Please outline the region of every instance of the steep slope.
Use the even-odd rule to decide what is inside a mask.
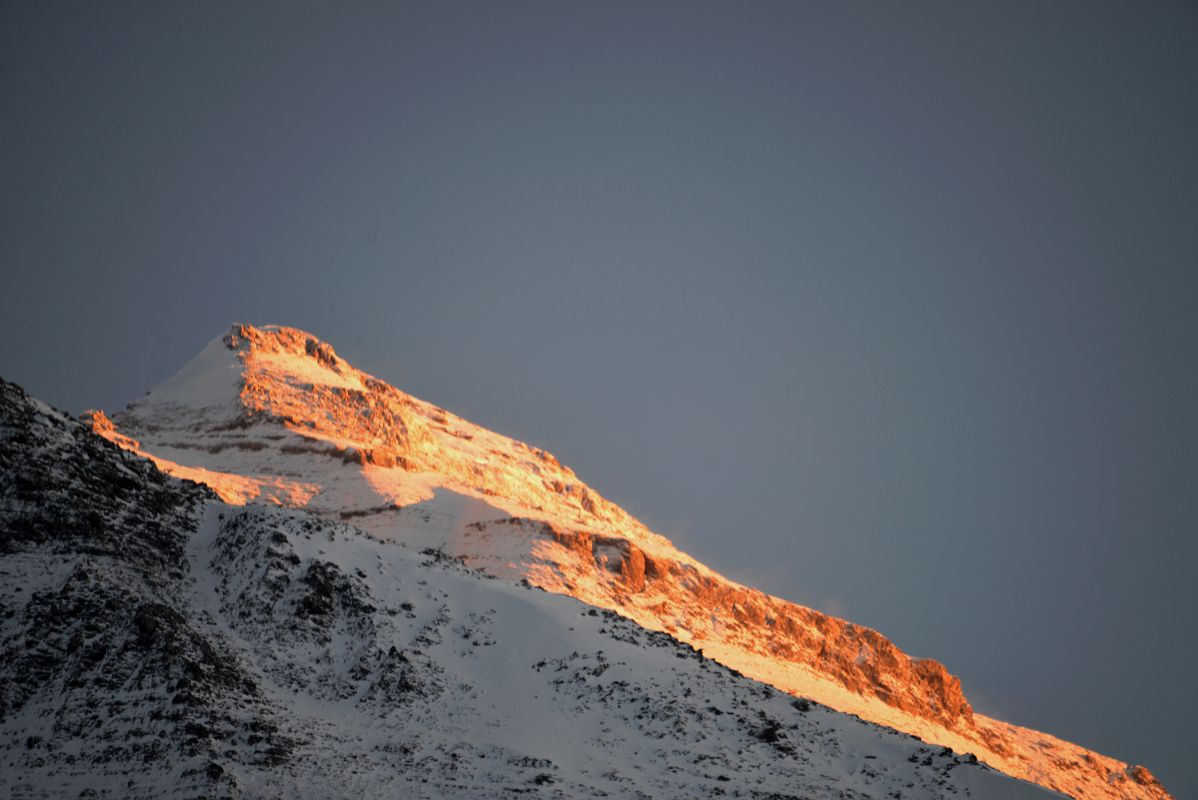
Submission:
[[[92,412],[92,428],[124,447],[146,455],[169,473],[207,483],[228,503],[265,502],[306,509],[327,518],[349,520],[382,539],[441,549],[490,574],[534,585],[616,611],[646,627],[666,633],[726,665],[779,688],[956,749],[970,751],[1001,770],[1079,798],[1161,798],[1169,796],[1144,768],[1126,765],[1055,738],[974,714],[957,680],[935,661],[908,657],[879,633],[734,583],[695,561],[589,488],[550,454],[471,424],[438,407],[416,399],[349,365],[327,344],[295,328],[238,326],[211,344],[176,375],[112,418]]]
[[[436,550],[422,552],[295,509],[227,506],[202,486],[169,477],[0,380],[0,795],[7,797],[405,797],[494,798],[522,794],[556,797],[901,797],[1029,800],[1049,794],[948,751],[787,695],[722,668],[674,639],[562,596],[488,578]]]

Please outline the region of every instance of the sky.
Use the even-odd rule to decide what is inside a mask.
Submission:
[[[701,560],[738,581],[881,630],[908,652],[947,663],[978,710],[1150,767],[1177,797],[1198,797],[1192,730],[1198,713],[1198,589],[1198,7],[1181,3],[448,2],[52,3],[0,1],[0,375],[65,410],[119,409],[165,378],[234,322],[291,324],[321,336],[358,367],[478,423],[552,451],[594,487]]]

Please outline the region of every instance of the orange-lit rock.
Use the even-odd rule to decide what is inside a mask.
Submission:
[[[317,338],[292,328],[237,325],[170,379],[110,419],[101,412],[90,413],[92,428],[121,446],[150,456],[163,470],[209,484],[228,502],[277,502],[348,520],[379,537],[439,548],[501,578],[520,580],[618,612],[647,627],[665,631],[746,675],[837,708],[979,757],[1000,770],[1078,798],[1165,798],[1169,796],[1146,768],[1127,765],[1047,735],[975,714],[956,679],[939,662],[907,656],[880,633],[732,582],[683,553],[588,486],[550,454],[472,424],[355,369]]]

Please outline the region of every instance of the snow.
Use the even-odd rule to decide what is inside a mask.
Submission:
[[[219,406],[227,407],[235,402],[241,382],[241,364],[235,353],[227,348],[222,335],[208,343],[203,350],[169,378],[149,391],[145,399],[135,402],[134,406],[149,403],[201,408]]]
[[[264,353],[258,356],[258,360],[263,369],[267,370],[296,386],[320,384],[320,385],[359,390],[364,388],[362,383],[356,376],[337,373],[320,362],[309,357],[286,353]]]
[[[281,787],[297,798],[350,791],[360,796],[493,797],[510,785],[555,787],[567,796],[688,797],[705,795],[726,784],[732,796],[772,792],[782,796],[868,796],[914,788],[921,797],[965,796],[1003,800],[1044,797],[1047,793],[902,735],[817,706],[801,713],[791,706],[789,696],[734,675],[663,640],[649,645],[648,633],[612,615],[597,615],[575,600],[495,580],[404,546],[368,537],[347,526],[323,524],[306,528],[304,513],[212,505],[191,545],[194,605],[215,620],[216,636],[259,666],[271,705],[284,709],[296,730],[316,732],[288,767],[265,776],[248,769],[234,772],[245,787]],[[229,599],[257,579],[237,572],[241,563],[255,568],[262,560],[222,561],[220,538],[246,519],[260,540],[281,531],[300,562],[296,575],[315,562],[336,564],[375,609],[376,640],[366,645],[348,612],[327,640],[292,639],[270,621],[241,624]],[[402,708],[375,707],[364,689],[326,693],[319,689],[352,672],[362,649],[385,649],[422,650],[444,690],[429,703],[408,700]],[[759,740],[757,730],[777,719],[791,753]],[[415,749],[403,770],[387,769],[395,744]],[[407,606],[411,614],[388,614]]]

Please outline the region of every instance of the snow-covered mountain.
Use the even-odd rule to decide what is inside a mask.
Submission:
[[[1006,777],[965,756],[792,696],[737,674],[674,639],[571,598],[488,577],[438,550],[418,548],[299,510],[223,503],[206,487],[168,476],[6,382],[0,381],[0,794],[10,798],[264,797],[543,797],[973,798],[1008,800],[1049,796],[1039,787]]]
[[[592,490],[548,453],[478,427],[353,368],[315,337],[292,328],[238,326],[212,343],[176,375],[110,419],[100,411],[88,414],[92,429],[128,450],[148,457],[167,473],[206,484],[228,505],[271,504],[309,512],[303,519],[351,523],[385,554],[432,549],[499,580],[482,583],[502,593],[524,583],[618,613],[630,630],[661,632],[695,652],[778,689],[977,757],[1003,772],[1079,798],[1165,798],[1169,796],[1144,767],[1133,767],[1055,738],[974,714],[957,680],[936,662],[907,656],[877,632],[738,585],[692,559]],[[260,608],[237,611],[253,624],[265,624]],[[329,558],[344,575],[358,569]],[[370,583],[371,597],[393,590]],[[649,796],[685,791],[664,786]],[[926,796],[908,786],[902,796]]]

